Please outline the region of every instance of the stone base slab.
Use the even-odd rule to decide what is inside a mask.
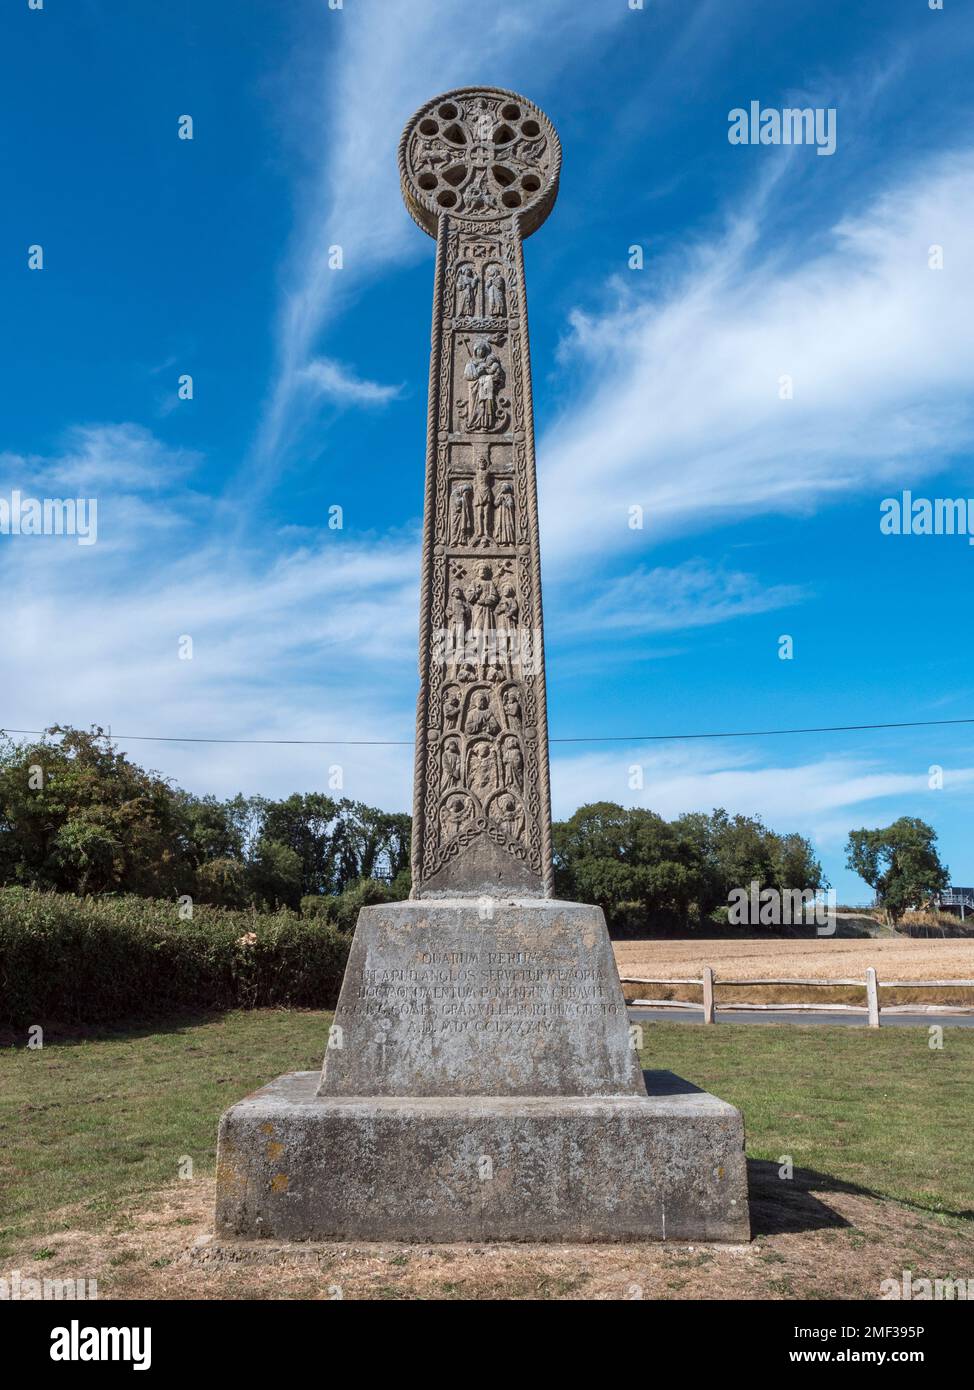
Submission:
[[[653,1240],[742,1242],[750,1238],[742,1116],[735,1108],[666,1072],[646,1072],[648,1097],[318,1097],[316,1072],[285,1074],[225,1112],[219,1127],[216,1236],[300,1241],[342,1239],[442,1242],[479,1241],[595,1242]]]

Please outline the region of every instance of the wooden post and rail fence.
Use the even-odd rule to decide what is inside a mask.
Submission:
[[[878,980],[875,967],[867,967],[864,978],[719,978],[710,965],[703,967],[700,977],[657,978],[640,975],[620,975],[621,984],[690,985],[702,988],[703,1023],[716,1023],[715,985],[739,987],[741,986],[838,987],[857,987],[865,990],[866,1005],[849,1004],[775,1003],[721,1003],[719,1007],[725,1010],[789,1012],[807,1010],[817,1012],[855,1012],[868,1014],[868,1027],[879,1028],[881,1019],[880,988],[911,989],[974,989],[974,979],[932,980]],[[886,1012],[904,1012],[971,1013],[974,1008],[968,1006],[923,1004],[918,1006],[902,1005],[886,1005]],[[677,1008],[699,1009],[701,1004],[678,1000],[639,999],[630,1001],[630,1007]]]

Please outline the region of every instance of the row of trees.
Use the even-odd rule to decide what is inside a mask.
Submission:
[[[129,760],[99,728],[88,732],[56,725],[41,741],[18,743],[0,738],[0,882],[84,894],[125,893],[164,898],[190,893],[196,900],[226,907],[291,907],[320,912],[350,929],[361,905],[408,895],[411,817],[312,792],[274,801],[259,797],[195,797]],[[762,889],[818,889],[828,887],[809,841],[799,834],[777,834],[756,818],[719,811],[685,814],[670,823],[652,811],[602,802],[582,807],[568,820],[554,825],[556,884],[560,897],[599,904],[615,932],[636,932],[663,927],[686,930],[725,918],[729,892],[757,882]],[[905,817],[886,829],[852,831],[847,849],[849,866],[873,887],[891,919],[926,901],[948,884],[947,872],[937,856],[935,832],[921,820]]]
[[[260,797],[196,797],[129,760],[98,728],[90,732],[54,726],[41,742],[0,741],[0,882],[83,894],[132,893],[153,898],[190,894],[197,900],[222,906],[299,907],[302,898],[333,899],[361,880],[390,879],[397,897],[408,894],[410,817],[311,792],[275,801]]]
[[[582,807],[568,820],[554,826],[556,881],[559,896],[600,905],[615,932],[638,932],[651,925],[689,930],[704,920],[724,920],[730,891],[757,881],[762,888],[815,890],[827,886],[809,841],[799,834],[778,835],[755,818],[716,810],[711,813],[688,813],[669,823],[653,811],[603,802]]]

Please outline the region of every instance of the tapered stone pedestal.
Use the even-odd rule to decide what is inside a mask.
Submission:
[[[743,1124],[739,1111],[666,1072],[649,1072],[649,1094],[631,1041],[622,992],[602,913],[597,908],[547,899],[406,901],[361,912],[322,1073],[287,1074],[230,1109],[221,1120],[218,1155],[217,1232],[224,1236],[283,1239],[604,1241],[657,1239],[739,1241],[749,1236]]]

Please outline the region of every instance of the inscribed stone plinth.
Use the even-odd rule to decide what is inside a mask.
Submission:
[[[490,910],[470,899],[433,899],[365,909],[361,912],[336,1014],[342,1045],[326,1051],[321,1095],[454,1096],[645,1095],[613,954],[600,910],[586,905],[531,898],[488,903]]]
[[[554,204],[562,158],[557,134],[541,110],[513,92],[467,87],[429,101],[408,123],[398,149],[403,195],[412,218],[436,240],[426,471],[412,855],[412,901],[365,909],[360,915],[320,1079],[292,1072],[230,1109],[220,1123],[216,1230],[237,1237],[445,1240],[743,1239],[749,1234],[742,1122],[739,1111],[662,1072],[647,1096],[602,911],[554,900],[534,441],[522,240],[542,224]]]

